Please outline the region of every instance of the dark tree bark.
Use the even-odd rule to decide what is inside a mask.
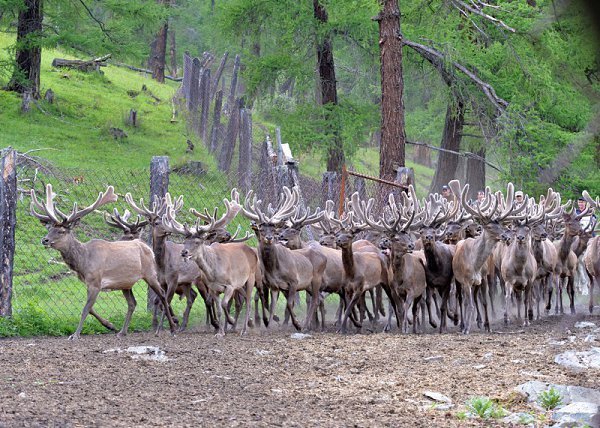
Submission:
[[[177,62],[176,38],[174,27],[169,31],[170,49],[171,71],[171,76],[176,79],[177,76],[178,69]]]
[[[462,100],[453,98],[448,105],[443,133],[442,135],[441,148],[458,152],[460,148],[461,136],[464,125],[464,116],[465,106]],[[456,178],[456,174],[458,163],[458,155],[451,153],[440,151],[437,165],[434,177],[430,191],[439,193],[442,186],[448,184],[449,181]]]
[[[467,159],[466,178],[466,182],[470,184],[470,188],[468,197],[472,199],[476,198],[478,190],[483,190],[485,187],[485,163],[483,160],[468,158]],[[485,147],[483,147],[473,153],[485,159],[486,152]]]
[[[41,44],[43,13],[42,0],[24,0],[25,6],[19,13],[17,28],[16,59],[16,66],[10,81],[6,88],[8,90],[20,93],[31,92],[33,98],[40,99],[40,76],[41,54]]]
[[[166,52],[167,48],[168,22],[164,22],[164,23],[159,30],[154,40],[151,44],[151,50],[148,64],[149,68],[152,72],[152,78],[160,83],[164,83],[165,77]],[[157,3],[167,6],[169,4],[168,0],[157,0]]]
[[[0,230],[0,317],[12,317],[12,304],[11,306],[13,283],[13,270],[15,247],[16,210],[18,197],[17,184],[16,163],[17,153],[14,149],[9,147],[0,153],[0,169],[2,173],[0,177],[0,222],[2,226]]]
[[[160,200],[169,190],[169,156],[155,156],[151,158],[150,173],[150,197],[149,202],[151,207],[155,200]],[[154,309],[154,302],[156,295],[152,289],[148,286],[147,305],[147,310],[151,313]],[[152,233],[148,237],[148,243],[153,249],[152,240]]]
[[[316,48],[318,72],[319,72],[320,101],[323,106],[331,105],[334,106],[338,104],[336,79],[331,38],[328,34],[317,40]],[[337,125],[330,120],[326,121],[334,127],[331,131],[333,142],[329,145],[327,160],[327,170],[341,173],[345,160],[343,144]],[[320,4],[319,0],[313,0],[314,17],[322,26],[328,22],[328,17],[326,9]]]
[[[379,175],[382,180],[394,181],[396,177],[396,168],[405,166],[405,131],[404,108],[402,97],[403,91],[402,58],[402,36],[400,32],[400,12],[397,0],[382,0],[383,8],[379,15],[374,18],[379,24],[380,67],[381,71],[381,107],[382,111],[381,118],[380,171]]]

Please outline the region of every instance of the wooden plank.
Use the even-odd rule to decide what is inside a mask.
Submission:
[[[0,182],[0,281],[0,317],[12,317],[12,294],[13,266],[15,247],[15,235],[17,191],[16,162],[17,152],[13,149],[9,147],[1,151],[0,167],[2,174]]]

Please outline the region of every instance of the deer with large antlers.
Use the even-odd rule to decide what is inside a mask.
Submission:
[[[574,275],[577,264],[577,257],[572,248],[575,241],[581,233],[582,227],[579,220],[588,213],[588,207],[579,214],[562,212],[562,220],[565,226],[562,238],[553,242],[557,251],[556,277],[555,281],[556,289],[556,293],[555,314],[564,313],[562,297],[562,293],[565,283],[570,301],[570,308],[571,314],[575,314],[574,281]],[[551,302],[552,290],[550,288],[546,308],[547,314],[551,307]],[[569,202],[562,209],[567,207]]]
[[[105,204],[116,201],[117,197],[112,186],[108,186],[105,192],[101,192],[95,202],[86,208],[78,209],[76,202],[70,214],[66,215],[55,206],[55,196],[49,183],[46,188],[46,202],[39,202],[33,189],[31,192],[31,214],[40,220],[48,229],[48,233],[41,241],[43,245],[58,250],[69,267],[76,272],[80,280],[87,285],[87,300],[82,312],[79,324],[74,334],[68,339],[78,339],[87,315],[91,314],[107,328],[114,329],[110,323],[102,318],[92,309],[100,291],[121,290],[129,305],[123,326],[118,335],[125,336],[136,304],[132,290],[133,284],[142,279],[154,290],[164,308],[168,308],[168,304],[158,281],[153,252],[147,245],[139,240],[109,242],[104,240],[96,239],[83,243],[74,236],[73,229],[83,217]],[[169,311],[166,310],[172,334],[175,333],[175,325]]]
[[[538,273],[538,266],[535,255],[533,254],[530,233],[532,227],[545,221],[545,216],[557,206],[557,200],[553,191],[549,188],[547,197],[540,204],[530,203],[527,210],[532,212],[526,212],[522,219],[515,219],[514,236],[512,241],[504,253],[501,268],[501,273],[505,286],[505,305],[504,322],[508,323],[512,295],[514,294],[517,300],[517,319],[519,323],[523,322],[521,315],[521,300],[524,296],[524,325],[529,325],[529,321],[533,318],[533,312],[530,303],[534,282]],[[526,195],[522,205],[528,205],[528,199]]]
[[[409,233],[411,226],[417,228],[422,225],[424,212],[417,213],[418,207],[416,196],[413,187],[409,185],[410,199],[406,194],[402,194],[402,203],[396,203],[394,196],[390,194],[387,206],[382,217],[376,220],[372,217],[371,212],[374,202],[373,198],[367,202],[359,200],[357,194],[352,195],[352,208],[363,224],[361,227],[367,227],[380,232],[388,239],[386,245],[391,251],[391,274],[388,270],[389,291],[388,287],[384,287],[390,301],[390,307],[387,324],[384,330],[389,330],[391,326],[392,309],[395,313],[398,325],[400,322],[400,309],[402,309],[402,332],[408,332],[408,310],[412,304],[413,324],[413,332],[417,333],[417,314],[420,302],[426,295],[425,257],[422,251],[413,252],[415,246]],[[402,308],[400,308],[400,299],[402,299]]]
[[[206,208],[203,214],[193,208],[189,210],[200,219],[193,226],[189,227],[178,222],[175,218],[175,210],[170,207],[162,218],[163,226],[167,232],[183,234],[186,238],[180,256],[184,258],[193,260],[199,269],[202,282],[217,296],[224,294],[220,304],[224,314],[223,320],[219,325],[218,335],[224,336],[227,324],[235,325],[236,321],[231,316],[229,312],[229,303],[238,291],[242,293],[246,303],[246,311],[244,323],[241,334],[246,334],[249,323],[250,307],[258,266],[257,256],[253,249],[241,242],[219,243],[208,243],[206,239],[207,235],[216,230],[224,227],[233,220],[241,208],[238,202],[237,190],[232,189],[232,201],[223,199],[226,209],[224,214],[217,220],[217,209],[212,215]],[[200,224],[203,220],[208,220],[208,224]]]
[[[129,241],[129,240],[140,239],[141,235],[145,226],[150,222],[146,220],[142,221],[139,215],[135,222],[127,222],[132,214],[126,209],[121,217],[117,208],[114,208],[112,215],[106,212],[104,214],[104,221],[110,226],[121,230],[123,234],[120,240]]]
[[[319,251],[309,247],[295,250],[291,250],[277,241],[277,232],[294,213],[300,197],[296,188],[292,190],[284,186],[279,206],[274,209],[268,209],[269,214],[263,212],[260,201],[254,196],[252,191],[248,192],[242,211],[244,215],[255,222],[255,229],[259,243],[258,250],[263,273],[263,281],[271,291],[271,302],[269,323],[271,327],[280,290],[286,295],[286,306],[294,326],[298,330],[309,328],[319,301],[319,292],[327,262],[327,258]],[[295,296],[298,291],[305,291],[311,295],[311,300],[303,326],[299,324],[293,309]]]
[[[600,277],[600,236],[595,236],[590,239],[588,243],[587,248],[584,254],[584,262],[590,282],[589,296],[589,310],[590,314],[593,313],[594,303],[594,287],[598,285],[598,280]],[[583,191],[583,195],[590,207],[596,210],[600,208],[600,199],[598,196],[594,201],[587,191]]]
[[[452,180],[449,185],[455,195],[461,198],[463,208],[482,225],[482,233],[476,238],[468,238],[458,243],[453,261],[453,269],[457,285],[463,294],[463,304],[467,304],[464,312],[464,319],[461,323],[462,332],[466,334],[470,332],[471,319],[475,309],[474,293],[478,292],[483,282],[487,280],[482,273],[482,269],[505,230],[501,223],[511,215],[516,215],[525,209],[524,203],[518,208],[513,207],[514,187],[510,182],[507,187],[507,193],[503,211],[498,212],[498,205],[503,200],[500,192],[493,196],[486,190],[484,201],[476,207],[472,207],[467,203],[468,183],[462,189],[458,180]],[[481,293],[485,316],[484,328],[490,332],[489,318],[487,308],[487,300],[485,293]]]

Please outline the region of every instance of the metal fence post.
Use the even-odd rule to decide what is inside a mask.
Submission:
[[[169,156],[154,156],[151,161],[150,170],[150,208],[155,200],[162,198],[168,191],[169,185]],[[155,292],[149,287],[148,288],[147,311],[153,311],[154,309]],[[148,238],[148,242],[152,247],[152,235]]]
[[[0,317],[12,317],[12,304],[11,306],[12,292],[13,263],[15,246],[16,208],[17,196],[16,163],[17,152],[10,147],[2,150],[1,154],[0,165],[2,176],[0,183],[0,258]]]

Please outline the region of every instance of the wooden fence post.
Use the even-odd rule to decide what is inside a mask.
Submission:
[[[217,93],[219,85],[219,80],[220,80],[226,63],[228,58],[229,53],[226,51],[223,55],[219,66],[215,74],[214,82],[212,86],[211,87],[211,99]]]
[[[233,155],[235,148],[238,133],[239,123],[239,118],[241,99],[238,98],[232,108],[227,129],[227,132],[225,140],[223,144],[219,159],[219,169],[224,172],[228,172],[230,168]]]
[[[241,190],[245,193],[251,188],[252,164],[252,124],[251,113],[246,109],[242,109],[240,110],[239,155],[238,178],[238,184]]]
[[[232,74],[231,81],[230,93],[227,102],[227,107],[226,109],[228,113],[235,114],[235,105],[234,105],[236,94],[237,87],[238,73],[240,65],[240,55],[236,55],[234,62]]]
[[[216,151],[219,143],[221,131],[221,112],[222,106],[223,92],[224,91],[220,90],[216,92],[214,107],[213,117],[213,121],[211,129],[210,140],[210,150],[213,154]]]
[[[150,170],[150,208],[157,198],[161,198],[168,192],[169,184],[169,156],[154,156],[151,161]],[[155,292],[149,287],[148,288],[147,311],[153,311],[154,309]],[[152,235],[148,238],[148,242],[152,247]]]
[[[200,138],[207,148],[209,147],[209,141],[207,140],[207,136],[208,120],[210,104],[210,94],[211,76],[210,69],[206,68],[203,72],[201,81],[200,92],[201,113],[200,128]]]
[[[0,317],[12,317],[12,287],[13,265],[15,245],[16,207],[17,195],[16,162],[17,153],[14,149],[10,148],[3,149],[1,153],[0,166],[2,177],[0,181],[0,282]]]
[[[192,70],[192,59],[189,52],[185,51],[184,54],[184,59],[182,88],[183,96],[189,104],[190,90],[190,86]]]

